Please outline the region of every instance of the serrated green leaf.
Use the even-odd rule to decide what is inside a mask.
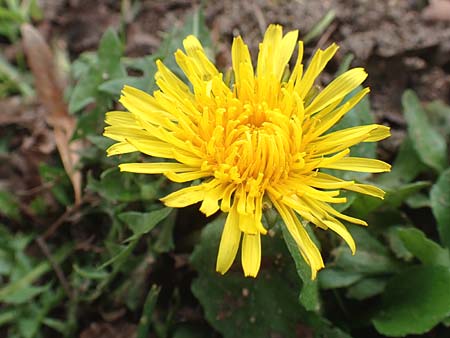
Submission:
[[[386,234],[389,245],[389,247],[396,257],[402,259],[406,261],[411,261],[414,257],[411,252],[407,249],[403,241],[399,236],[399,232],[397,230],[403,228],[398,226],[393,226],[388,228],[388,230]]]
[[[145,234],[149,232],[159,223],[164,219],[169,216],[173,209],[171,208],[161,208],[163,209],[156,210],[149,212],[136,212],[132,211],[119,214],[118,217],[121,221],[127,224],[127,225],[133,233],[133,236],[127,240],[132,240],[136,239]]]
[[[406,90],[402,97],[402,102],[405,118],[408,124],[408,133],[411,139],[414,148],[423,162],[439,172],[443,171],[448,165],[447,150],[445,139],[431,126],[424,110],[416,94],[411,90]]]
[[[398,234],[406,248],[409,251],[416,257],[424,264],[429,265],[440,265],[450,267],[450,258],[448,249],[445,249],[441,247],[435,242],[427,238],[424,233],[420,230],[416,228],[398,228],[397,230]]]
[[[355,255],[352,255],[349,248],[345,245],[343,245],[333,250],[333,255],[335,256],[334,267],[345,271],[371,276],[381,274],[396,273],[401,266],[398,261],[393,258],[386,247],[374,237],[364,228],[350,225],[348,228],[357,244],[357,249]]]
[[[110,168],[103,172],[100,177],[100,180],[96,180],[91,176],[88,177],[88,181],[87,188],[92,191],[99,193],[104,198],[110,201],[131,202],[141,199],[140,188],[135,180],[135,175],[131,173],[122,173],[116,168]]]
[[[450,284],[450,269],[445,267],[437,266],[419,266],[404,271],[390,280],[383,295],[381,308],[379,312],[373,320],[376,330],[382,334],[389,336],[404,336],[410,334],[422,334],[430,330],[436,325],[447,317],[450,312],[450,294],[447,289]]]
[[[230,271],[223,276],[215,272],[215,261],[224,220],[225,218],[221,217],[206,226],[202,233],[201,243],[196,247],[191,257],[192,263],[199,273],[199,277],[192,283],[192,291],[204,308],[206,317],[210,324],[227,338],[242,337],[270,337],[271,333],[278,333],[286,336],[293,332],[295,325],[301,318],[301,312],[305,312],[297,301],[297,290],[286,286],[286,280],[280,276],[280,266],[275,273],[269,270],[261,271],[256,279],[243,278],[242,271]],[[284,251],[283,257],[287,258],[288,253]],[[294,275],[295,279],[299,278]]]
[[[357,282],[348,288],[346,295],[349,299],[350,298],[358,300],[363,300],[377,295],[382,293],[385,288],[387,283],[384,278],[379,277],[377,278],[365,278]]]
[[[299,276],[302,282],[302,286],[300,292],[299,299],[301,304],[308,310],[313,311],[317,311],[319,308],[319,300],[318,285],[317,280],[311,280],[311,269],[310,267],[303,258],[300,253],[300,249],[291,235],[284,224],[280,224],[282,231],[283,237],[285,241],[291,256],[294,260],[298,276]]]
[[[331,289],[338,288],[347,287],[353,284],[361,279],[364,275],[360,273],[351,272],[344,270],[336,269],[327,267],[319,272],[318,276],[319,284],[322,289]]]
[[[441,174],[437,182],[433,186],[430,192],[430,200],[433,214],[437,220],[439,236],[442,244],[448,248],[450,248],[450,179],[450,168]]]
[[[72,204],[72,197],[71,184],[66,172],[63,167],[53,166],[48,165],[42,162],[39,167],[39,173],[43,181],[52,184],[51,190],[56,200],[63,205],[67,206]]]
[[[430,182],[424,181],[418,181],[411,183],[405,184],[400,186],[395,189],[386,191],[385,203],[390,205],[394,207],[398,207],[408,198],[419,192],[425,188],[430,186]]]
[[[69,99],[68,108],[70,114],[74,114],[89,104],[94,102],[97,94],[97,89],[99,85],[102,81],[101,73],[93,68],[90,68],[80,79],[72,91]]]
[[[98,51],[98,58],[99,66],[103,80],[125,77],[126,73],[124,68],[120,61],[123,53],[123,45],[116,33],[113,29],[109,28],[103,35],[100,41]]]
[[[431,204],[430,199],[428,195],[424,193],[416,193],[406,199],[405,202],[407,206],[413,209],[427,208],[431,208]]]
[[[426,112],[427,110],[430,122],[434,128],[436,128],[444,138],[448,138],[450,135],[450,106],[441,101],[437,100],[429,103],[425,106]]]
[[[226,338],[233,338],[237,337],[248,338],[291,337],[298,325],[312,327],[316,338],[323,337],[349,338],[347,334],[334,327],[326,320],[314,313],[306,311],[297,300],[297,293],[298,277],[293,266],[288,258],[289,254],[279,233],[272,238],[263,237],[263,253],[262,266],[257,278],[244,278],[240,267],[232,268],[223,276],[215,272],[216,257],[225,217],[220,217],[203,228],[201,241],[195,249],[191,257],[192,264],[200,275],[192,284],[192,291],[202,305],[208,322]]]
[[[158,253],[163,253],[168,252],[174,248],[175,246],[173,238],[173,231],[175,226],[176,218],[177,213],[175,209],[173,212],[169,214],[166,218],[161,221],[160,230],[157,241],[154,244],[153,249]]]

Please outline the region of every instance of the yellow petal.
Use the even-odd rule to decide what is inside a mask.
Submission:
[[[252,63],[248,47],[244,42],[240,36],[239,37],[234,38],[232,46],[232,63],[234,72],[235,80],[235,85],[239,88],[241,87],[243,79],[240,75],[249,74],[244,78],[251,83],[253,88],[254,79]]]
[[[343,170],[360,172],[377,173],[390,171],[391,166],[384,162],[379,160],[367,158],[351,157],[345,157],[336,161],[324,164],[321,164],[317,167],[323,168]]]
[[[275,199],[271,195],[270,197],[272,202],[280,214],[286,227],[298,246],[300,251],[308,264],[311,268],[311,280],[316,278],[317,271],[324,267],[324,264],[320,252],[317,247],[311,239],[301,223],[291,209]]]
[[[189,172],[198,170],[198,168],[187,167],[186,165],[179,163],[163,162],[158,163],[128,163],[120,164],[119,167],[121,171],[140,173],[149,174],[154,174],[163,173],[171,171],[176,172]]]
[[[356,183],[352,186],[347,187],[344,189],[348,190],[368,195],[382,199],[384,199],[385,192],[381,189],[375,186],[366,184],[360,184]]]
[[[238,216],[236,211],[236,207],[232,207],[228,215],[223,229],[220,243],[218,253],[216,265],[216,269],[219,273],[224,274],[228,271],[232,264],[236,256],[239,246],[241,236],[241,232],[238,225]]]
[[[338,107],[339,103],[343,100],[336,100],[335,103],[329,105],[318,113],[314,115],[314,119],[321,121],[311,132],[312,134],[311,139],[314,139],[327,131],[332,127],[347,113],[357,104],[370,92],[370,88],[365,88],[356,94],[350,99],[342,105]]]
[[[383,125],[371,124],[373,125],[358,126],[336,131],[318,138],[309,144],[309,147],[314,148],[316,155],[326,155],[334,153],[353,146],[362,142],[373,142],[387,137],[390,135],[389,128]]]
[[[352,252],[352,254],[355,254],[356,250],[356,245],[353,238],[346,228],[343,224],[336,220],[332,221],[324,220],[324,222],[329,228],[335,232],[340,236],[343,238],[350,248]]]
[[[106,150],[107,154],[107,156],[111,156],[115,155],[128,153],[138,151],[134,146],[127,142],[119,142],[117,143],[112,145]]]
[[[243,237],[241,259],[245,277],[256,277],[258,273],[260,268],[261,258],[261,242],[259,233],[255,234],[245,234],[244,232]]]
[[[170,180],[174,182],[181,183],[187,182],[206,177],[211,176],[211,172],[207,171],[195,171],[191,172],[179,173],[172,172],[168,171],[170,172],[165,172],[164,175]]]
[[[334,55],[338,49],[338,47],[336,44],[332,44],[325,50],[318,50],[314,55],[302,79],[296,83],[295,89],[302,99],[304,99],[310,90],[315,80],[325,67],[328,62]]]
[[[205,189],[204,184],[200,184],[202,185],[193,186],[181,189],[170,194],[165,197],[160,199],[166,206],[180,208],[191,205],[203,200],[205,193]]]
[[[320,92],[312,102],[305,110],[305,114],[311,114],[322,109],[338,99],[342,98],[348,94],[354,89],[358,86],[367,78],[367,74],[363,68],[354,68],[344,73],[335,79]]]
[[[210,216],[219,210],[219,201],[223,196],[226,189],[227,185],[221,183],[217,180],[212,180],[210,183],[215,185],[205,191],[205,195],[202,203],[200,207],[200,211],[204,213],[207,217]],[[217,183],[214,182],[217,181]]]

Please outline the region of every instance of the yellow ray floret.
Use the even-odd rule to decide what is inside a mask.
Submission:
[[[223,274],[229,271],[241,247],[241,262],[245,276],[256,277],[261,265],[261,236],[267,233],[262,221],[264,199],[268,200],[278,212],[304,259],[310,266],[313,280],[324,265],[320,252],[306,231],[305,224],[309,222],[324,230],[329,229],[338,234],[355,253],[356,244],[342,221],[367,226],[365,221],[345,215],[335,210],[330,204],[347,202],[339,193],[344,189],[383,199],[385,193],[375,186],[341,179],[320,171],[330,169],[374,173],[389,171],[391,166],[379,160],[349,156],[351,147],[362,142],[377,142],[391,135],[388,127],[376,124],[354,127],[332,132],[328,131],[369,92],[368,88],[357,90],[368,75],[362,68],[351,69],[330,82],[321,92],[313,84],[338,49],[335,44],[314,54],[307,68],[303,64],[303,43],[298,41],[298,31],[293,31],[283,35],[282,26],[270,24],[260,45],[255,69],[247,46],[241,37],[234,38],[231,51],[234,82],[229,88],[222,74],[208,58],[201,44],[195,36],[189,36],[183,41],[184,51],[178,50],[175,54],[176,61],[190,82],[190,87],[161,62],[157,61],[156,85],[160,88],[152,95],[125,85],[120,101],[129,112],[115,111],[107,113],[104,135],[116,141],[107,151],[108,156],[138,151],[150,156],[150,160],[142,163],[124,163],[119,166],[121,171],[149,174],[162,174],[172,181],[181,183],[194,181],[195,184],[176,191],[161,199],[166,206],[180,208],[200,202],[200,211],[209,216],[220,210],[227,214],[218,251],[216,270]],[[285,76],[292,55],[298,45],[298,55],[290,76]],[[343,100],[353,91],[358,91],[348,100]]]

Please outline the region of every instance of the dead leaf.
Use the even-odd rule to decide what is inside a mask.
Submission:
[[[46,119],[48,124],[53,127],[53,131],[55,142],[61,158],[64,167],[72,183],[75,197],[75,205],[81,202],[81,187],[82,179],[80,171],[75,168],[79,159],[79,152],[82,146],[80,141],[69,142],[76,128],[76,121],[68,112],[67,106],[63,98],[63,90],[58,77],[52,53],[48,45],[38,30],[29,24],[23,24],[21,28],[24,50],[30,67],[35,79],[35,86],[37,90],[39,98],[47,111]]]

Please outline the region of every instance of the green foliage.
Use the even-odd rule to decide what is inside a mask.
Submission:
[[[18,38],[21,24],[33,20],[41,20],[43,15],[37,0],[0,0],[0,36],[6,36],[11,42],[15,42]]]
[[[40,278],[51,271],[51,263],[46,260],[37,260],[26,252],[26,248],[31,247],[34,236],[20,233],[13,234],[4,226],[0,224],[0,280],[4,281],[0,287],[0,302],[5,305],[0,313],[0,326],[8,325],[8,336],[19,335],[26,338],[43,337],[41,330],[49,322],[59,322],[59,320],[52,318],[49,314],[64,297],[63,290],[54,283],[54,279],[49,280],[46,284],[39,284]],[[53,254],[53,260],[58,264],[63,263],[73,250],[69,245],[63,245]]]
[[[5,38],[12,43],[16,43],[19,39],[20,25],[27,22],[42,20],[42,13],[37,0],[0,0],[0,38]],[[17,66],[14,61],[9,60],[0,53],[0,98],[19,93],[19,94],[28,99],[35,94],[31,86],[31,78],[23,68],[21,64],[23,60],[17,60]],[[18,59],[24,56],[20,55]]]
[[[390,280],[382,297],[382,309],[373,320],[375,327],[379,332],[388,336],[404,336],[407,334],[421,334],[426,332],[448,316],[450,309],[450,295],[448,292],[448,286],[450,282],[450,270],[448,267],[436,266],[420,266],[407,269]]]
[[[226,275],[222,276],[215,272],[215,265],[217,250],[224,222],[224,217],[219,217],[204,228],[200,242],[195,249],[191,257],[192,264],[200,274],[192,285],[192,291],[199,300],[205,311],[205,315],[210,324],[226,338],[237,337],[271,337],[275,335],[283,337],[291,337],[296,328],[304,326],[305,333],[313,329],[314,337],[329,337],[332,332],[332,337],[350,337],[336,328],[332,327],[330,323],[313,312],[308,312],[298,301],[298,279],[296,271],[288,258],[289,254],[281,237],[280,228],[272,238],[263,238],[263,245],[264,256],[261,271],[256,279],[243,277],[240,267],[232,268]],[[313,301],[305,299],[306,304],[313,305]],[[311,277],[308,270],[308,277],[302,276],[303,280]],[[307,286],[307,290],[312,287]]]
[[[431,205],[433,213],[437,221],[439,234],[442,242],[446,247],[450,248],[450,180],[450,169],[448,169],[442,173],[436,183],[432,188],[430,193]]]
[[[448,164],[446,141],[429,123],[426,113],[421,104],[416,94],[412,90],[407,90],[402,97],[402,102],[404,109],[404,115],[408,125],[408,131],[410,135],[413,146],[422,161],[432,168],[440,172],[446,168]]]

